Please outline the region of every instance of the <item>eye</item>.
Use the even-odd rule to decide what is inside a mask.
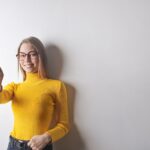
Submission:
[[[26,55],[27,54],[19,54],[19,57],[24,58]]]
[[[32,57],[36,57],[37,56],[37,52],[31,52],[30,55]]]

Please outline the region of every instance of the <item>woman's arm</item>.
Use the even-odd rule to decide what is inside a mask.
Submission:
[[[14,91],[15,83],[13,82],[9,84],[3,88],[2,83],[4,75],[4,74],[1,68],[0,69],[0,104],[9,102],[13,97],[14,93]]]
[[[52,138],[52,142],[54,142],[60,139],[68,133],[70,127],[69,120],[68,102],[67,97],[67,93],[66,88],[63,82],[60,81],[59,86],[57,93],[57,102],[56,106],[59,111],[58,112],[58,121],[55,127],[46,132]]]

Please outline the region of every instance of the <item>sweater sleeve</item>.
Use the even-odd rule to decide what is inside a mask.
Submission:
[[[13,98],[14,94],[15,83],[13,82],[11,83],[6,85],[0,93],[0,104],[7,103],[8,102]]]
[[[59,110],[58,119],[56,126],[48,131],[47,132],[51,137],[52,138],[52,142],[54,142],[60,139],[68,133],[69,129],[69,118],[68,109],[67,94],[65,86],[63,82],[60,82],[59,89],[57,92],[57,106]]]

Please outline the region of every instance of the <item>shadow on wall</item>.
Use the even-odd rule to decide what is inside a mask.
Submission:
[[[47,46],[46,47],[46,61],[45,59],[47,66],[48,74],[50,78],[55,79],[59,79],[61,74],[61,72],[63,68],[63,61],[62,54],[60,50],[57,46],[53,45],[49,45]]]
[[[58,141],[54,144],[54,149],[57,150],[86,150],[84,143],[78,130],[77,127],[74,122],[74,112],[75,94],[75,90],[70,84],[66,83],[65,84],[67,88],[68,96],[69,106],[70,114],[71,128],[69,133],[62,139]],[[48,72],[49,77],[53,79],[59,79],[61,74],[61,72],[63,69],[63,56],[60,49],[55,45],[49,45],[47,46],[46,47],[46,52],[47,58],[46,60]]]

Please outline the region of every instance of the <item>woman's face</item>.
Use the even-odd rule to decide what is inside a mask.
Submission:
[[[27,43],[23,43],[20,48],[20,51],[18,57],[19,55],[19,63],[25,72],[30,73],[34,73],[38,72],[39,59],[37,51],[36,51],[32,45],[33,44]]]

